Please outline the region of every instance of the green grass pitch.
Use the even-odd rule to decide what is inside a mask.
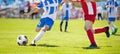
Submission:
[[[69,23],[68,32],[60,32],[59,30],[59,26],[60,20],[57,19],[54,24],[51,31],[46,32],[42,38],[37,42],[37,46],[33,47],[34,46],[29,46],[30,43],[35,36],[36,36],[37,32],[35,32],[36,24],[38,23],[39,19],[35,20],[27,19],[18,19],[0,18],[0,54],[120,54],[120,21],[116,21],[115,23],[119,29],[116,35],[111,35],[110,39],[105,36],[105,33],[97,34],[95,34],[95,39],[99,47],[100,48],[92,49],[87,49],[87,48],[90,44],[90,43],[87,36],[85,31],[84,30],[84,21],[82,20],[70,20]],[[16,41],[17,36],[22,34],[25,35],[28,37],[28,42],[27,46],[18,46],[17,42]],[[101,27],[108,25],[107,21],[106,20],[102,21],[99,21],[97,20],[94,25],[94,28]]]

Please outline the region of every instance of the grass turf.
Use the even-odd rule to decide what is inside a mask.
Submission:
[[[90,49],[86,48],[90,45],[90,43],[88,39],[85,31],[84,30],[84,21],[82,20],[70,20],[69,23],[68,32],[60,32],[59,30],[59,26],[60,20],[56,20],[54,26],[53,26],[51,31],[46,32],[42,38],[37,42],[37,46],[33,47],[34,46],[28,46],[30,43],[37,33],[35,31],[36,24],[37,24],[39,20],[37,19],[38,20],[24,19],[12,19],[0,18],[0,54],[120,54],[120,31],[119,29],[116,35],[111,35],[110,39],[109,37],[108,39],[105,35],[105,33],[97,34],[95,34],[95,39],[99,47],[99,48],[94,49]],[[20,35],[22,34],[25,35],[28,37],[29,41],[27,45],[27,46],[18,46],[18,44],[16,42],[16,38]],[[107,22],[106,20],[102,21],[96,21],[94,25],[94,29],[96,27],[102,27],[109,24]],[[119,26],[120,21],[116,21],[115,24],[116,24],[118,28],[120,28],[120,24]]]

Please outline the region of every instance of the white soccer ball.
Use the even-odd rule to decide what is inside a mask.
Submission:
[[[17,41],[18,45],[23,46],[25,46],[28,42],[27,36],[23,35],[19,35],[17,38]]]

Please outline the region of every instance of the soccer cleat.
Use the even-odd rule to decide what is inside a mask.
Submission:
[[[36,44],[30,44],[30,46],[36,46]]]
[[[96,44],[92,44],[88,47],[91,48],[97,48],[97,45]]]
[[[115,28],[113,32],[112,31],[112,35],[116,34],[116,33],[118,29],[119,28]]]
[[[68,32],[66,30],[63,32]]]
[[[59,30],[62,32],[62,29]]]
[[[107,29],[106,32],[105,32],[107,37],[109,38],[110,36],[109,27],[108,26],[104,27]]]

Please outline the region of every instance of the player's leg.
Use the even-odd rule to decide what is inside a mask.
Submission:
[[[116,34],[116,33],[118,29],[115,25],[115,24],[112,23],[115,22],[115,17],[110,17],[108,18],[108,22],[110,26],[110,27],[112,30],[112,34]]]
[[[109,22],[110,28],[112,29],[112,33],[113,35],[116,34],[116,33],[118,29],[115,24],[112,23],[114,22]]]
[[[60,23],[60,30],[62,33],[62,31],[63,19]]]
[[[66,14],[65,20],[66,22],[65,23],[65,27],[64,31],[67,32],[68,25],[69,15]]]
[[[98,20],[100,20],[100,13],[98,13]]]
[[[31,43],[30,45],[32,46],[36,46],[35,43],[43,36],[44,32],[44,31],[40,29],[43,28],[45,23],[44,24],[45,20],[43,17],[42,20],[41,18],[39,23],[38,23],[36,28],[36,32],[38,32],[38,33]]]
[[[102,16],[102,13],[100,13],[101,20],[104,20]]]
[[[36,30],[38,33],[32,42],[32,43],[30,44],[31,46],[37,46],[35,44],[39,39],[42,38],[43,35],[44,35],[44,34],[47,30],[50,30],[52,28],[52,26],[54,24],[54,21],[51,19],[50,18],[46,18],[46,19],[41,20],[41,24],[38,24],[38,27],[36,28]],[[43,27],[42,29],[40,27]],[[44,24],[43,22],[45,22]],[[44,26],[44,27],[43,26]],[[41,30],[40,30],[41,29]]]
[[[94,36],[92,26],[92,22],[88,20],[86,20],[85,23],[85,29],[88,37],[91,43],[92,44],[88,47],[93,48],[97,47],[96,43],[94,39]]]
[[[63,31],[67,32],[68,25],[68,21],[66,21],[65,24],[65,30]]]
[[[42,37],[47,30],[48,28],[49,30],[49,25],[48,27],[47,25],[43,27],[38,33],[34,39],[31,44],[32,46],[36,46],[35,44],[41,37],[42,39]]]
[[[109,26],[105,26],[107,27],[99,28],[94,29],[94,33],[96,34],[105,32],[106,33],[106,37],[110,37],[109,28]]]

